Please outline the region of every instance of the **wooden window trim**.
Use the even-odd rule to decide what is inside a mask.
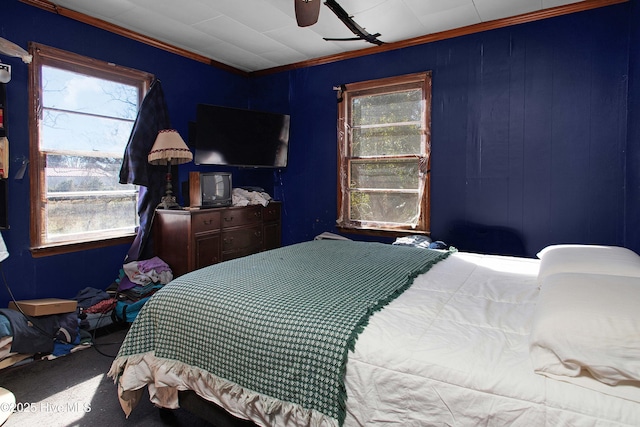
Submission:
[[[342,99],[338,108],[338,142],[337,213],[338,217],[337,224],[338,230],[345,233],[392,237],[413,234],[430,234],[430,196],[431,134],[432,71],[423,72],[374,80],[346,84],[340,95]],[[425,127],[423,134],[423,140],[427,161],[424,185],[424,195],[420,201],[420,217],[418,221],[419,226],[415,229],[404,227],[393,228],[389,227],[381,228],[351,225],[344,219],[348,212],[348,202],[346,202],[344,189],[348,188],[349,177],[348,162],[345,158],[348,151],[348,119],[351,115],[351,97],[358,96],[383,93],[386,86],[394,91],[419,87],[423,89],[424,107],[423,111]],[[396,158],[403,158],[406,156],[399,156]]]
[[[29,117],[30,163],[29,173],[30,181],[30,250],[33,257],[40,257],[129,243],[133,242],[135,234],[131,233],[116,236],[110,235],[84,240],[78,240],[61,243],[42,243],[41,232],[43,225],[43,197],[42,186],[45,181],[43,165],[44,161],[43,156],[39,149],[39,121],[41,117],[41,70],[42,66],[53,66],[73,71],[85,72],[90,71],[91,75],[133,85],[138,87],[140,96],[138,102],[141,103],[154,78],[153,74],[120,66],[37,43],[29,42],[29,53],[34,56],[29,68]]]

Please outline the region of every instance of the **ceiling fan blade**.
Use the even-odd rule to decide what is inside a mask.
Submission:
[[[317,22],[319,15],[321,3],[321,0],[294,0],[295,8],[295,13],[298,26],[303,27],[309,26],[314,24]]]

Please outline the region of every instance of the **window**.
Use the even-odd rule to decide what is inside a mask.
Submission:
[[[398,77],[350,84],[342,88],[338,119],[338,142],[339,146],[338,167],[338,226],[347,230],[368,230],[372,232],[429,233],[429,187],[431,82],[431,72],[426,72]]]
[[[119,174],[125,148],[135,120],[139,106],[153,77],[147,73],[129,69],[31,42],[30,47],[33,60],[30,70],[30,97],[32,104],[30,119],[31,244],[34,255],[63,252],[120,243],[132,237],[138,224],[137,205],[137,187],[119,184]]]

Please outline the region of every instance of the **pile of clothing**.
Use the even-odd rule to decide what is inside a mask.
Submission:
[[[75,298],[78,302],[79,312],[82,327],[92,330],[110,323],[119,321],[132,322],[143,304],[159,289],[173,279],[172,271],[168,265],[157,256],[148,260],[134,261],[123,265],[118,277],[105,291],[89,287],[82,290]]]
[[[42,316],[27,316],[20,312],[9,308],[0,310],[0,369],[7,367],[27,359],[34,359],[37,354],[40,358],[53,359],[89,347],[91,343],[90,336],[79,329],[78,318],[75,312]]]
[[[232,191],[232,206],[242,206],[255,205],[259,204],[266,207],[272,198],[268,193],[261,191],[254,191],[241,188],[234,188]]]
[[[20,312],[10,309],[0,309],[0,369],[28,360],[37,358],[53,359],[92,346],[92,337],[90,331],[117,322],[132,322],[143,304],[159,289],[174,278],[169,266],[157,256],[151,259],[133,262],[123,265],[118,278],[105,290],[89,287],[80,290],[74,298],[77,302],[77,311],[68,313],[40,316],[27,316]]]
[[[119,279],[117,280],[119,293],[126,296],[130,301],[137,301],[152,294],[163,285],[169,283],[173,278],[172,271],[168,265],[158,257],[150,258],[152,259],[131,262],[124,265],[121,271]]]
[[[147,260],[136,261],[130,262],[124,265],[120,272],[119,278],[114,282],[117,286],[117,302],[114,310],[117,319],[123,321],[130,323],[134,320],[143,304],[158,290],[173,279],[172,269],[163,260],[158,257],[154,257]]]
[[[108,326],[109,324],[113,323],[112,314],[117,302],[115,297],[115,293],[91,287],[87,287],[79,291],[74,298],[77,302],[79,323],[82,330],[91,331],[100,327]]]

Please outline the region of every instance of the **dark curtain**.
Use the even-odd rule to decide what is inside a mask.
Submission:
[[[168,111],[160,80],[155,80],[144,98],[140,107],[126,148],[120,173],[120,184],[134,184],[140,186],[138,213],[140,222],[135,239],[125,258],[125,263],[138,260],[151,258],[153,249],[150,243],[152,222],[156,207],[160,202],[165,190],[166,166],[155,166],[148,163],[147,157],[155,141],[158,131],[171,128]]]

